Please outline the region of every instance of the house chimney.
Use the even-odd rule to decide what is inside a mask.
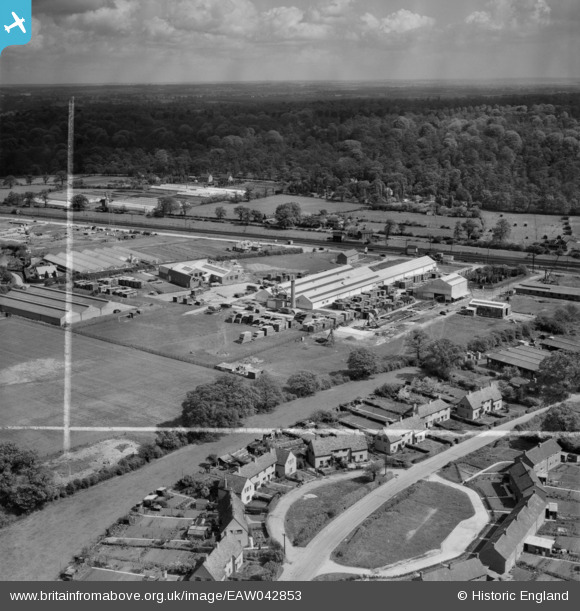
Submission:
[[[291,279],[291,308],[295,308],[296,306],[296,294],[295,283],[295,279]]]

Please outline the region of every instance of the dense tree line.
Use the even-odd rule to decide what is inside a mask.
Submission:
[[[580,213],[580,96],[575,94],[434,100],[401,100],[367,99],[296,101],[263,100],[256,102],[212,103],[186,98],[140,103],[132,97],[110,103],[79,99],[75,131],[75,171],[87,173],[180,176],[224,173],[245,178],[275,179],[284,182],[288,193],[317,193],[338,199],[352,199],[378,206],[410,196],[434,197],[440,206],[475,205],[492,210],[544,212],[561,214]],[[67,110],[63,105],[37,105],[7,114],[0,124],[0,175],[44,175],[65,169],[66,163]],[[507,238],[500,230],[498,240]]]

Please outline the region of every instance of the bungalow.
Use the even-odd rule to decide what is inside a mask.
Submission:
[[[257,489],[274,478],[276,470],[277,456],[275,450],[271,450],[250,462],[239,468],[237,474],[250,480],[256,489]]]
[[[524,453],[519,458],[520,461],[531,468],[541,481],[545,483],[550,470],[557,466],[561,461],[562,449],[558,443],[554,438],[550,438]]]
[[[427,432],[423,420],[418,416],[413,416],[394,423],[383,429],[375,438],[374,446],[376,450],[388,454],[392,454],[409,444],[419,443],[425,440]]]
[[[291,475],[297,471],[297,459],[294,453],[290,450],[286,450],[278,447],[276,450],[276,468],[275,466],[276,477],[283,477]]]
[[[501,410],[503,404],[501,393],[496,385],[492,384],[488,386],[467,394],[461,399],[457,405],[457,416],[471,420],[476,420],[486,413],[496,412]]]
[[[222,539],[226,537],[232,537],[238,541],[242,547],[247,547],[251,545],[252,540],[248,523],[246,519],[244,505],[235,493],[228,491],[228,493],[218,500],[217,506],[219,518],[219,530]]]
[[[345,435],[319,437],[309,441],[307,451],[307,460],[315,468],[327,467],[333,459],[338,460],[343,459],[349,462],[360,462],[368,460],[368,445],[364,435],[356,434],[343,434]]]
[[[243,550],[241,545],[237,539],[227,535],[223,540],[220,541],[199,567],[195,570],[190,578],[193,581],[224,581],[232,575],[235,571],[239,571],[243,563]]]
[[[241,500],[244,505],[248,504],[252,499],[255,493],[255,485],[249,478],[233,473],[225,475],[219,485],[220,497],[229,491],[234,492]]]

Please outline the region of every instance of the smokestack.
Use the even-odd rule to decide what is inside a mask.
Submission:
[[[291,308],[295,308],[296,306],[296,294],[295,283],[295,279],[291,279]]]

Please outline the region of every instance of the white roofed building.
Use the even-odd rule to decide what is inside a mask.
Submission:
[[[414,296],[420,299],[432,299],[447,302],[452,302],[470,295],[467,279],[457,273],[453,273],[429,281],[414,291]]]

